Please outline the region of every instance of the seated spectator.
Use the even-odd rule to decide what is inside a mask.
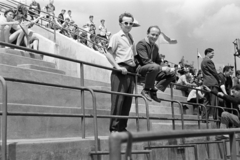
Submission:
[[[100,53],[104,53],[104,51],[100,38],[96,37],[95,40],[95,48],[97,48],[97,49]]]
[[[44,7],[44,11],[47,12],[46,18],[49,22],[49,23],[53,21],[54,17],[52,16],[54,16],[55,6],[53,4],[54,0],[49,0],[49,4]],[[50,24],[46,25],[49,26],[49,25]]]
[[[37,23],[38,20],[44,17],[43,15],[34,20],[30,21],[26,21],[21,23],[21,28],[24,33],[24,36],[19,40],[21,40],[20,45],[21,46],[37,50],[39,49],[39,39],[34,32],[29,30],[28,28],[30,28],[36,23]],[[14,44],[18,42],[14,41],[12,43]],[[33,55],[34,57],[34,55],[30,53],[31,57]],[[42,57],[43,59],[43,54]],[[14,30],[13,32],[15,32]]]
[[[166,60],[164,60],[163,63],[164,66],[169,66],[169,62]]]
[[[69,18],[71,23],[74,23],[74,21],[73,21],[71,13],[72,13],[71,10],[68,10],[68,11],[65,15],[64,17],[66,18],[64,19]]]
[[[91,23],[89,30],[90,35],[91,34],[95,34],[95,26],[92,24]]]
[[[198,99],[198,103],[202,104],[204,100],[204,97],[205,93],[201,91],[198,91],[198,92],[194,89],[192,89],[189,94],[187,100],[187,102],[196,103],[197,103],[197,97]],[[193,114],[196,115],[198,114],[200,108],[196,105],[194,105],[193,108]],[[197,89],[201,89],[202,91],[203,87],[201,86],[197,87],[195,88]]]
[[[188,78],[186,77],[191,77],[189,73],[189,71],[187,68],[186,70],[182,70],[178,72],[181,74],[181,75],[178,80],[177,83],[178,84],[183,86],[178,86],[177,84],[176,89],[177,89],[181,90],[184,96],[186,96],[190,93],[189,92],[191,89],[188,88],[191,87],[195,86],[195,84],[193,84],[188,80],[192,78]],[[184,87],[185,86],[187,87]]]
[[[86,31],[89,31],[92,24],[93,27],[92,29],[93,31],[92,35],[93,34],[95,34],[96,26],[93,21],[93,17],[91,14],[89,17],[89,21],[82,27],[87,28],[89,29]]]
[[[145,85],[141,93],[146,99],[150,101],[154,100],[158,102],[160,102],[160,101],[155,93],[159,90],[163,92],[164,92],[166,88],[175,78],[175,72],[170,70],[170,68],[166,66],[162,66],[160,65],[162,61],[161,60],[159,54],[159,49],[157,45],[155,43],[161,33],[160,27],[156,26],[150,26],[147,31],[147,36],[143,40],[139,41],[136,47],[137,52],[136,59],[138,60],[139,66],[136,71],[145,78]],[[156,86],[155,84],[155,79],[157,82]]]
[[[70,19],[68,18],[66,18],[64,24],[63,22],[62,27],[60,33],[68,37],[71,37],[71,32],[70,34],[69,27]]]
[[[5,10],[4,16],[1,16],[0,23],[1,29],[1,33],[0,40],[6,43],[11,43],[16,40],[17,40],[16,45],[18,45],[19,47],[22,38],[24,34],[19,25],[20,25],[20,22],[16,20],[13,19],[15,18],[14,11],[10,9],[6,11]],[[13,32],[9,32],[14,28],[15,31]],[[22,17],[22,15],[21,14],[17,15]]]
[[[240,84],[240,70],[237,70],[236,73],[236,77],[234,77],[233,81],[233,85],[235,85]]]
[[[197,86],[201,86],[203,83],[203,76],[201,70],[199,70],[196,77],[195,76],[194,82]]]
[[[96,35],[92,34],[90,35],[90,39],[87,43],[88,47],[93,49],[96,50],[98,49],[96,48],[94,42],[95,44],[95,41]]]
[[[239,112],[240,112],[238,105],[240,104],[240,85],[236,85],[232,87],[232,97],[231,95],[227,95],[221,92],[218,92],[210,89],[209,87],[205,86],[204,87],[205,90],[212,93],[221,98],[229,102],[234,104],[233,107],[235,109]],[[239,118],[236,112],[233,113],[233,114],[226,111],[223,111],[221,115],[221,123],[220,128],[233,128],[240,127],[240,123]],[[221,136],[216,136],[216,139],[224,139],[229,138],[228,135],[225,135]],[[226,106],[227,108],[231,108],[231,106]]]
[[[80,43],[85,44],[83,45],[87,45],[87,33],[86,32],[82,32],[81,34],[80,32]]]
[[[33,18],[36,18],[40,15],[41,11],[41,9],[40,4],[35,1],[37,0],[32,0],[32,2],[29,7],[29,11],[28,11],[32,21],[33,20],[35,19]]]
[[[107,39],[106,35],[107,31],[107,28],[104,23],[105,23],[105,20],[103,19],[100,21],[101,23],[99,27],[100,34],[97,35],[103,38]]]
[[[65,20],[64,15],[66,11],[67,10],[62,9],[61,13],[58,15],[58,22],[62,25],[64,22],[64,18]]]

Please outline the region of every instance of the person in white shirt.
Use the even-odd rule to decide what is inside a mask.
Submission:
[[[189,94],[187,100],[187,102],[196,103],[197,103],[197,97],[198,99],[198,103],[202,104],[204,100],[204,97],[205,93],[201,91],[198,91],[194,89],[192,89]],[[193,105],[193,113],[195,116],[198,112],[199,108],[197,105]],[[198,89],[202,90],[204,88],[201,86],[195,88]]]
[[[97,35],[101,37],[102,37],[106,39],[107,39],[106,35],[107,31],[107,28],[104,23],[105,23],[105,20],[103,19],[100,21],[101,23],[99,27],[100,34]]]

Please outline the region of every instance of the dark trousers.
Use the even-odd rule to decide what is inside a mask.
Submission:
[[[175,75],[169,74],[164,73],[166,72],[161,71],[161,69],[160,65],[156,64],[148,64],[143,66],[142,66],[138,69],[138,73],[145,77],[145,89],[153,89],[154,87],[155,81],[157,81],[157,85],[156,86],[159,90],[164,91],[169,84],[170,83],[175,79]]]
[[[217,109],[207,106],[207,105],[216,106],[217,104],[217,96],[213,95],[215,94],[209,93],[208,92],[206,93],[205,94],[204,104],[206,107],[207,112],[206,113],[205,109],[201,112],[203,113],[202,115],[202,119],[210,118],[209,117],[209,115],[212,114],[215,120],[217,117]],[[213,91],[218,92],[218,87],[213,86],[209,86],[209,88]],[[205,114],[207,113],[207,115]]]
[[[134,76],[130,75],[124,75],[120,72],[117,72],[113,71],[111,75],[111,91],[126,93],[128,93],[132,94],[134,89],[135,81],[133,80],[135,80]],[[111,115],[117,115],[128,116],[129,114],[132,102],[132,97],[128,96],[127,96],[112,94],[111,97],[111,104],[112,102],[111,109]],[[124,131],[126,128],[128,119],[111,118],[110,123],[110,131]],[[135,68],[124,66],[125,67],[126,67],[129,72],[135,72]]]

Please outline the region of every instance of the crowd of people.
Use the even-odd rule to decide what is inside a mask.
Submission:
[[[111,34],[107,29],[104,18],[101,21],[98,30],[100,31],[97,35],[96,26],[93,20],[94,16],[89,16],[89,21],[81,28],[75,23],[73,19],[71,10],[66,11],[64,8],[61,12],[56,18],[55,15],[55,7],[53,3],[53,0],[49,0],[49,4],[48,4],[41,9],[40,4],[36,0],[32,0],[32,3],[28,6],[24,4],[19,3],[16,10],[9,9],[4,11],[5,13],[1,15],[0,24],[3,32],[1,36],[4,42],[11,43],[22,46],[31,47],[34,49],[38,49],[39,40],[30,29],[33,25],[40,22],[39,20],[41,19],[41,22],[45,21],[46,27],[53,29],[70,38],[75,40],[80,43],[85,45],[101,53],[104,53],[104,49],[108,45],[108,41],[111,35]],[[26,44],[28,43],[27,38],[30,44]],[[28,23],[28,25],[25,24]],[[44,24],[41,25],[44,26]]]
[[[5,11],[0,21],[1,31],[1,41],[31,48],[38,49],[39,41],[35,33],[29,30],[34,24],[38,23],[40,19],[44,18],[48,20],[48,27],[56,29],[62,34],[104,54],[114,68],[122,72],[112,71],[111,78],[111,90],[113,91],[131,94],[133,93],[135,82],[135,77],[127,73],[130,72],[139,74],[144,78],[139,80],[144,84],[141,93],[148,101],[156,101],[160,103],[162,101],[157,96],[157,91],[164,92],[171,82],[176,82],[176,89],[182,90],[183,95],[187,96],[187,101],[195,103],[198,102],[204,104],[208,110],[202,110],[196,105],[194,106],[196,114],[202,113],[203,122],[207,123],[206,119],[208,119],[209,115],[213,115],[214,119],[221,116],[221,122],[220,127],[240,127],[239,117],[227,111],[221,112],[209,106],[215,106],[219,105],[223,107],[228,108],[232,106],[239,111],[238,104],[240,104],[240,69],[236,73],[236,77],[233,77],[233,67],[226,65],[222,72],[218,73],[212,60],[214,56],[214,51],[211,47],[205,50],[205,58],[202,59],[201,68],[198,72],[190,67],[181,62],[171,67],[165,56],[159,54],[159,49],[155,42],[158,40],[159,36],[162,32],[158,25],[150,26],[147,30],[147,35],[137,43],[133,42],[133,38],[130,32],[134,23],[134,18],[132,14],[125,12],[119,16],[120,31],[110,36],[105,25],[105,19],[100,20],[99,34],[96,33],[96,26],[93,20],[94,16],[89,16],[89,21],[80,29],[75,23],[71,14],[71,9],[67,11],[63,9],[57,18],[55,18],[53,0],[44,8],[46,15],[41,15],[41,6],[34,0],[33,0],[28,10],[25,6],[19,5],[16,11],[10,9]],[[111,115],[119,115],[128,116],[132,103],[132,97],[128,96],[118,95],[113,94],[111,97]],[[117,132],[126,131],[127,125],[127,119],[112,118],[110,124],[110,132]],[[198,92],[193,88],[200,89]],[[28,21],[28,13],[30,17]]]

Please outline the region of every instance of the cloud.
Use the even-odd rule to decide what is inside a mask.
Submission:
[[[208,9],[214,4],[216,4],[216,0],[184,0],[179,4],[172,7],[166,9],[166,12],[174,14],[178,18],[178,22],[177,23],[185,22],[189,23],[193,23],[197,22],[207,16],[208,13],[212,11]]]
[[[193,30],[193,36],[197,38],[201,38],[208,41],[220,41],[224,39],[231,39],[233,40],[239,36],[240,36],[240,28],[239,30],[240,24],[239,18],[240,12],[240,7],[239,7],[234,4],[228,4],[220,9],[218,12],[207,18],[206,19],[202,25],[198,27]]]

